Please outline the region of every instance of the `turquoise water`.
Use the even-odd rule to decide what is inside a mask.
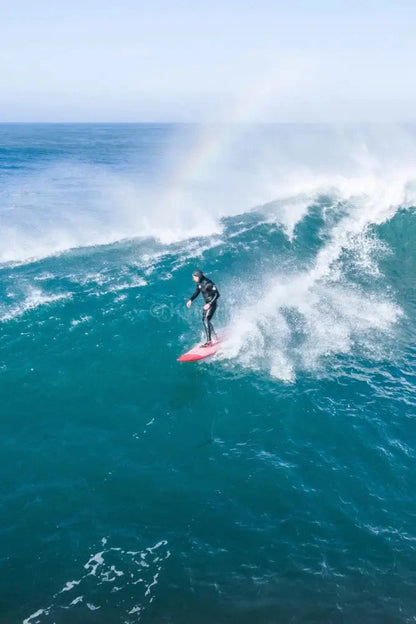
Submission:
[[[416,393],[415,168],[416,136],[414,127],[327,127],[323,126],[199,127],[160,125],[1,125],[0,130],[0,228],[1,558],[0,622],[41,623],[252,623],[401,623],[415,621],[416,545]],[[197,364],[178,364],[176,358],[200,339],[202,329],[198,299],[190,311],[183,306],[193,289],[191,271],[200,267],[217,282],[222,294],[215,325],[226,338],[220,355]]]

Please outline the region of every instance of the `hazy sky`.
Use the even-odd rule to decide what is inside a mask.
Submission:
[[[262,121],[416,121],[416,0],[238,0],[169,0],[121,0],[117,1],[99,0],[0,0],[0,121],[196,121],[201,120]]]

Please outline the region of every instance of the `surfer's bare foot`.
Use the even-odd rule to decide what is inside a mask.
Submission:
[[[207,342],[203,344],[202,343],[201,348],[204,348],[212,346],[212,342]]]

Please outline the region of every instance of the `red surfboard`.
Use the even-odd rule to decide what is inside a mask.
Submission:
[[[179,357],[176,361],[184,362],[195,361],[199,360],[204,359],[215,354],[219,349],[221,344],[221,340],[213,340],[210,347],[203,347],[199,345],[196,346],[189,351]]]

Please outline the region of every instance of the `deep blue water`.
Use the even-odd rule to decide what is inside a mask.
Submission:
[[[0,546],[1,560],[0,623],[200,623],[398,624],[416,620],[416,321],[416,193],[416,133],[413,127],[242,126],[205,128],[167,125],[48,125],[0,124],[0,337],[1,449]],[[201,338],[201,302],[197,299],[190,311],[183,305],[193,290],[191,272],[200,267],[217,282],[222,297],[214,324],[226,338],[219,356],[194,364],[179,364],[175,358]]]

